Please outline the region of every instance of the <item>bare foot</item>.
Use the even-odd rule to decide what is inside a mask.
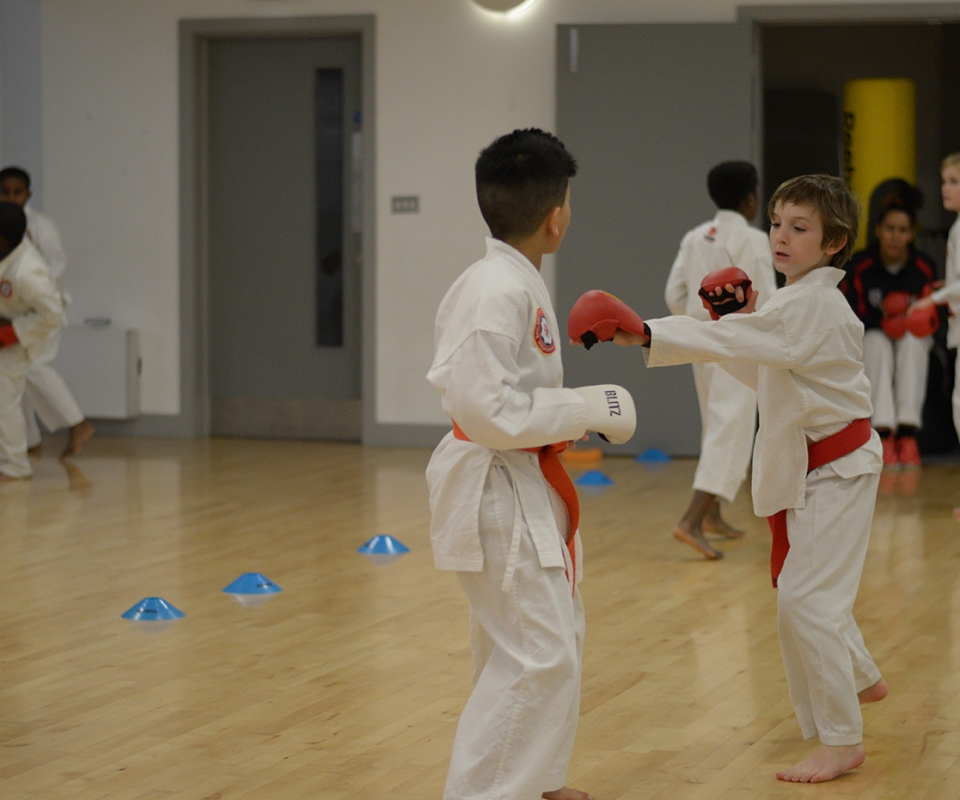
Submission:
[[[701,530],[688,531],[679,525],[673,529],[672,534],[674,538],[692,547],[709,559],[714,560],[723,558],[723,553],[715,549],[709,544]]]
[[[960,523],[960,507],[954,509],[952,513],[955,520],[959,521]]]
[[[557,790],[543,793],[541,797],[550,800],[596,800],[589,794],[573,788],[563,787]]]
[[[63,458],[78,455],[84,444],[95,434],[95,428],[90,422],[85,419],[70,428],[69,437],[66,447],[60,457]]]
[[[704,533],[717,533],[729,539],[737,539],[742,538],[745,534],[744,530],[739,529],[732,526],[720,516],[719,512],[715,513],[709,513],[702,519],[702,529]]]
[[[888,693],[888,686],[885,680],[881,678],[874,684],[858,693],[859,702],[862,704],[877,702],[884,699]]]
[[[0,483],[14,482],[18,479],[8,475],[0,473]]]
[[[40,458],[42,454],[42,443],[28,448],[27,452],[30,457]]]
[[[777,773],[776,777],[782,781],[810,783],[816,783],[829,781],[848,771],[861,765],[865,759],[865,753],[862,743],[848,746],[832,746],[822,745],[808,758],[791,768]]]

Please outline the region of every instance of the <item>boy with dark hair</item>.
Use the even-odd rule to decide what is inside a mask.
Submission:
[[[777,290],[768,238],[748,223],[755,218],[759,208],[759,186],[756,168],[747,161],[730,161],[718,164],[709,171],[707,182],[709,195],[718,208],[715,217],[693,229],[684,236],[667,281],[665,299],[670,312],[706,321],[711,319],[698,294],[703,277],[716,270],[735,265],[744,271],[759,294],[757,306],[761,306]],[[675,538],[693,547],[709,559],[720,559],[723,554],[708,542],[705,532],[718,533],[728,538],[739,538],[744,532],[729,525],[720,515],[720,500],[733,501],[747,473],[756,425],[756,392],[735,379],[715,363],[692,364],[701,418],[701,450],[693,485],[693,495],[683,516],[672,531]]]
[[[59,349],[61,329],[49,339],[43,352],[35,357],[28,372],[23,404],[27,428],[28,447],[31,455],[39,455],[41,450],[41,433],[36,419],[38,414],[49,431],[67,428],[70,434],[62,457],[77,455],[94,432],[94,427],[86,418],[63,380],[52,366]],[[65,306],[70,300],[63,287],[66,265],[66,259],[57,228],[50,218],[32,208],[28,202],[31,196],[29,173],[18,167],[8,167],[0,170],[0,201],[15,203],[23,208],[27,219],[27,235],[45,261]]]
[[[17,204],[0,201],[0,482],[30,477],[32,472],[28,458],[25,421],[21,406],[27,373],[31,363],[44,349],[63,324],[63,313],[60,295],[39,252],[26,237],[27,219],[24,210]]]
[[[778,779],[795,782],[826,782],[863,763],[862,720],[858,703],[881,701],[888,689],[865,646],[852,613],[866,553],[882,463],[879,435],[870,427],[870,388],[861,362],[863,326],[837,288],[858,233],[859,206],[841,179],[815,174],[782,183],[769,202],[770,240],[776,268],[787,280],[760,311],[754,311],[755,291],[743,311],[707,323],[681,316],[647,322],[647,336],[618,330],[614,338],[619,344],[642,344],[649,367],[695,362],[717,362],[757,391],[760,421],[754,452],[753,495],[755,513],[768,517],[773,535],[771,570],[778,592],[778,627],[790,698],[805,738],[818,736],[822,745],[809,758],[777,774]],[[739,303],[746,299],[742,286],[718,285],[710,298],[734,292]]]
[[[477,194],[483,216],[491,231],[484,258],[467,269],[452,285],[437,311],[434,360],[426,379],[439,390],[454,427],[436,448],[427,470],[432,515],[431,538],[437,568],[456,571],[470,605],[475,686],[459,721],[444,796],[445,800],[536,800],[591,800],[590,795],[564,786],[579,714],[583,611],[577,584],[582,575],[577,494],[557,455],[567,442],[595,429],[617,444],[631,438],[635,424],[634,404],[627,391],[613,385],[563,389],[558,327],[550,298],[539,271],[543,256],[560,248],[570,217],[569,179],[576,174],[576,163],[558,139],[542,130],[526,129],[502,136],[481,152],[475,167]]]

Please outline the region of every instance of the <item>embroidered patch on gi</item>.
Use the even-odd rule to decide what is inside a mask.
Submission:
[[[717,230],[715,226],[712,226],[708,231],[705,236],[705,240],[711,242],[715,242]]]
[[[0,293],[4,298],[8,298],[12,296],[13,290],[12,284],[9,280],[5,279],[0,282]]]
[[[543,309],[538,308],[537,313],[537,318],[534,331],[534,336],[535,342],[539,350],[545,354],[552,354],[556,349],[556,344]]]

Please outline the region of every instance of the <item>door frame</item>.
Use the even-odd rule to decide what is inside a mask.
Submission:
[[[908,3],[788,4],[782,5],[742,4],[737,7],[737,20],[751,22],[756,25],[779,24],[794,24],[817,25],[873,23],[895,24],[899,22],[915,24],[928,21],[937,23],[954,22],[960,20],[960,2],[936,2]]]
[[[208,173],[207,145],[208,97],[208,45],[211,40],[225,38],[359,36],[361,51],[361,88],[363,181],[361,252],[361,386],[362,442],[377,439],[375,376],[376,199],[374,69],[375,16],[369,15],[271,18],[182,19],[179,24],[180,89],[180,210],[180,435],[186,437],[209,436],[211,431],[211,392],[209,370],[209,264],[207,223]]]

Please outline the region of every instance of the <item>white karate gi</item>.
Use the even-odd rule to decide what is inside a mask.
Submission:
[[[11,320],[19,343],[0,349],[0,473],[17,478],[28,477],[32,472],[26,453],[27,444],[24,418],[21,406],[28,370],[33,360],[44,351],[49,341],[63,324],[62,299],[38,250],[25,238],[0,264],[0,316]]]
[[[471,640],[475,665],[474,688],[458,725],[444,797],[448,800],[533,800],[564,785],[578,718],[583,618],[579,593],[566,577],[574,572],[565,542],[570,520],[560,498],[543,477],[536,454],[521,449],[580,438],[586,431],[586,404],[576,392],[562,387],[559,329],[542,276],[522,254],[503,242],[488,238],[486,256],[463,273],[443,299],[436,318],[435,358],[427,378],[441,393],[444,410],[472,441],[459,440],[449,433],[436,448],[427,470],[432,515],[431,538],[437,568],[457,571],[471,607]]]
[[[41,434],[37,421],[38,414],[47,430],[52,431],[71,427],[84,420],[84,415],[62,378],[52,366],[58,352],[62,331],[62,325],[49,339],[46,345],[33,361],[28,372],[26,386],[23,396],[23,411],[26,422],[28,447],[33,447],[41,443]],[[27,216],[27,229],[28,235],[45,260],[65,306],[70,299],[63,287],[66,265],[66,258],[57,228],[49,217],[31,208],[29,204],[23,208]]]
[[[665,300],[672,314],[689,316],[702,320],[711,319],[697,294],[703,279],[709,272],[736,265],[747,274],[758,293],[757,309],[777,290],[769,239],[762,232],[750,226],[743,215],[735,211],[720,209],[713,219],[693,229],[684,236],[667,280]],[[693,484],[693,489],[733,501],[746,475],[756,426],[756,392],[735,379],[716,364],[692,364],[702,423],[700,456]]]
[[[945,276],[945,285],[931,295],[937,304],[949,303],[951,315],[948,322],[947,348],[958,348],[957,355],[954,386],[952,396],[952,409],[955,429],[960,436],[960,216],[951,227],[948,237]]]
[[[875,428],[895,431],[899,425],[922,427],[922,411],[926,393],[929,353],[933,343],[932,335],[919,338],[908,332],[894,342],[882,329],[865,330],[863,342],[863,360],[865,372],[871,385],[871,399],[874,411],[871,421]]]
[[[648,321],[653,340],[644,353],[649,366],[711,361],[723,363],[730,372],[757,389],[760,423],[754,451],[753,496],[755,513],[766,517],[786,508],[790,549],[778,580],[778,627],[790,695],[805,739],[815,735],[826,745],[850,745],[862,741],[862,724],[857,693],[881,678],[851,615],[867,548],[882,461],[880,440],[875,431],[865,446],[807,474],[807,445],[839,431],[853,420],[871,417],[870,388],[861,364],[863,327],[836,286],[845,273],[826,266],[812,271],[791,285],[778,290],[762,309],[752,314],[731,314],[716,322],[705,323],[682,317]]]

